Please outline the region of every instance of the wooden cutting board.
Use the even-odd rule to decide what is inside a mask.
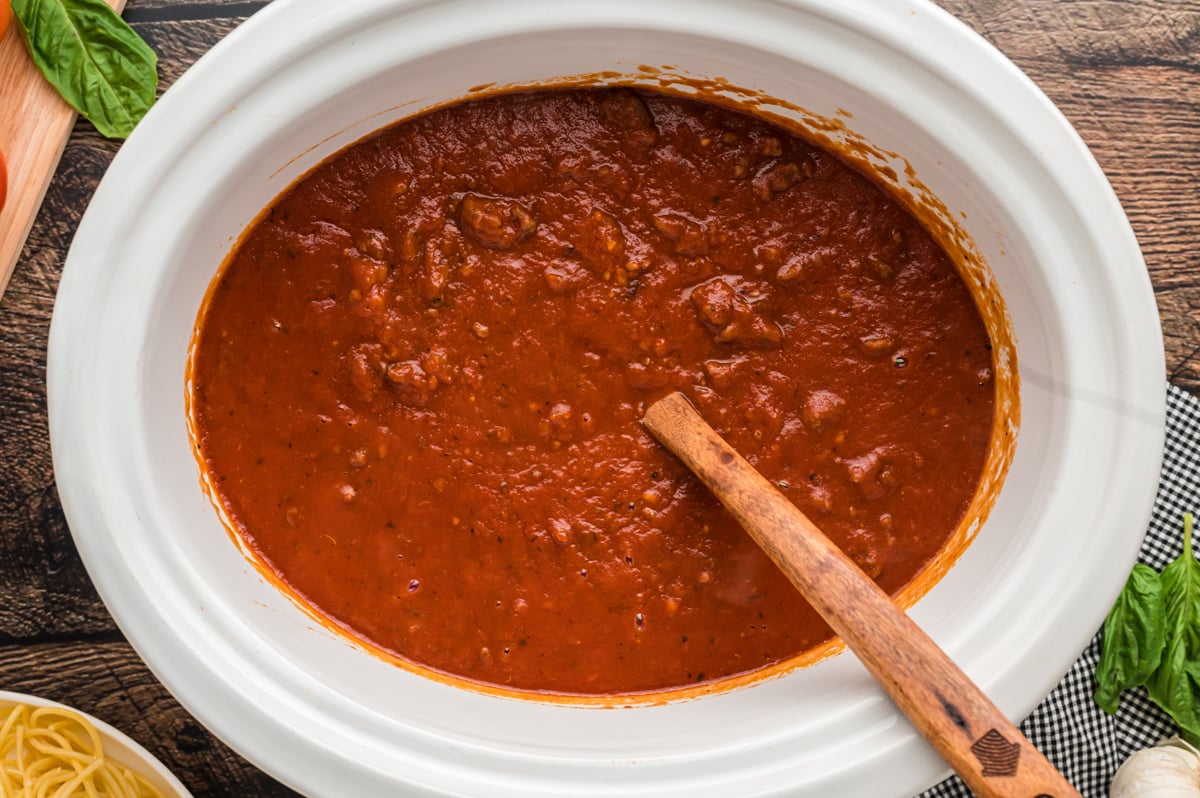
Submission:
[[[20,36],[19,26],[14,18],[0,44],[0,143],[8,168],[8,197],[0,213],[0,298],[4,293],[37,213],[64,149],[77,115],[44,78],[29,57]],[[125,0],[105,0],[119,13],[125,7]]]

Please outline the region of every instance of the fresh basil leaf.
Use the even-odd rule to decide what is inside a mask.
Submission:
[[[1159,668],[1147,685],[1151,699],[1165,711],[1183,731],[1200,737],[1200,716],[1197,711],[1200,706],[1200,682],[1187,667],[1189,658],[1200,654],[1200,648],[1183,638],[1169,635],[1167,650]]]
[[[1107,714],[1117,713],[1121,693],[1145,683],[1156,670],[1161,662],[1165,641],[1164,613],[1165,607],[1162,584],[1158,573],[1148,566],[1138,563],[1134,568],[1103,626],[1101,657],[1096,672],[1097,687],[1093,699]]]
[[[93,124],[102,135],[111,138],[126,138],[155,101],[157,82],[157,58],[153,50],[102,0],[12,0],[11,4],[32,60],[66,101]]]
[[[1182,738],[1192,745],[1200,748],[1200,734],[1194,730],[1181,726],[1180,735]],[[1192,662],[1187,667],[1187,671],[1192,681],[1193,685],[1200,683],[1200,663]]]
[[[1166,642],[1162,660],[1147,684],[1150,697],[1171,716],[1184,732],[1193,739],[1200,738],[1200,650],[1200,563],[1194,556],[1192,546],[1192,517],[1189,513],[1185,518],[1183,553],[1163,570],[1161,578],[1165,601],[1165,619]]]

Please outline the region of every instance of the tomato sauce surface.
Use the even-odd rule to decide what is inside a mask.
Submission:
[[[898,592],[937,554],[957,527],[977,488],[991,436],[995,393],[990,340],[969,293],[947,255],[900,204],[838,158],[759,118],[699,101],[624,89],[573,89],[501,95],[450,106],[398,124],[335,155],[283,194],[246,233],[218,275],[198,324],[191,368],[193,421],[199,455],[228,518],[260,560],[309,605],[351,634],[413,663],[466,679],[513,689],[572,694],[627,694],[690,686],[782,663],[830,639],[830,630],[708,492],[638,424],[648,403],[681,390],[717,429],[888,591]]]

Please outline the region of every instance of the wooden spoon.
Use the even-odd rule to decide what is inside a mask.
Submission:
[[[865,573],[729,445],[704,420],[681,393],[674,393],[651,405],[643,417],[644,426],[704,482],[853,651],[919,731],[977,795],[987,798],[1066,798],[1080,795],[931,639]]]

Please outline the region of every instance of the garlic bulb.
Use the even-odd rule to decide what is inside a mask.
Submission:
[[[1171,738],[1160,743],[1155,747],[1139,751],[1128,758],[1117,771],[1110,786],[1109,798],[1200,798],[1200,751],[1179,738]]]

